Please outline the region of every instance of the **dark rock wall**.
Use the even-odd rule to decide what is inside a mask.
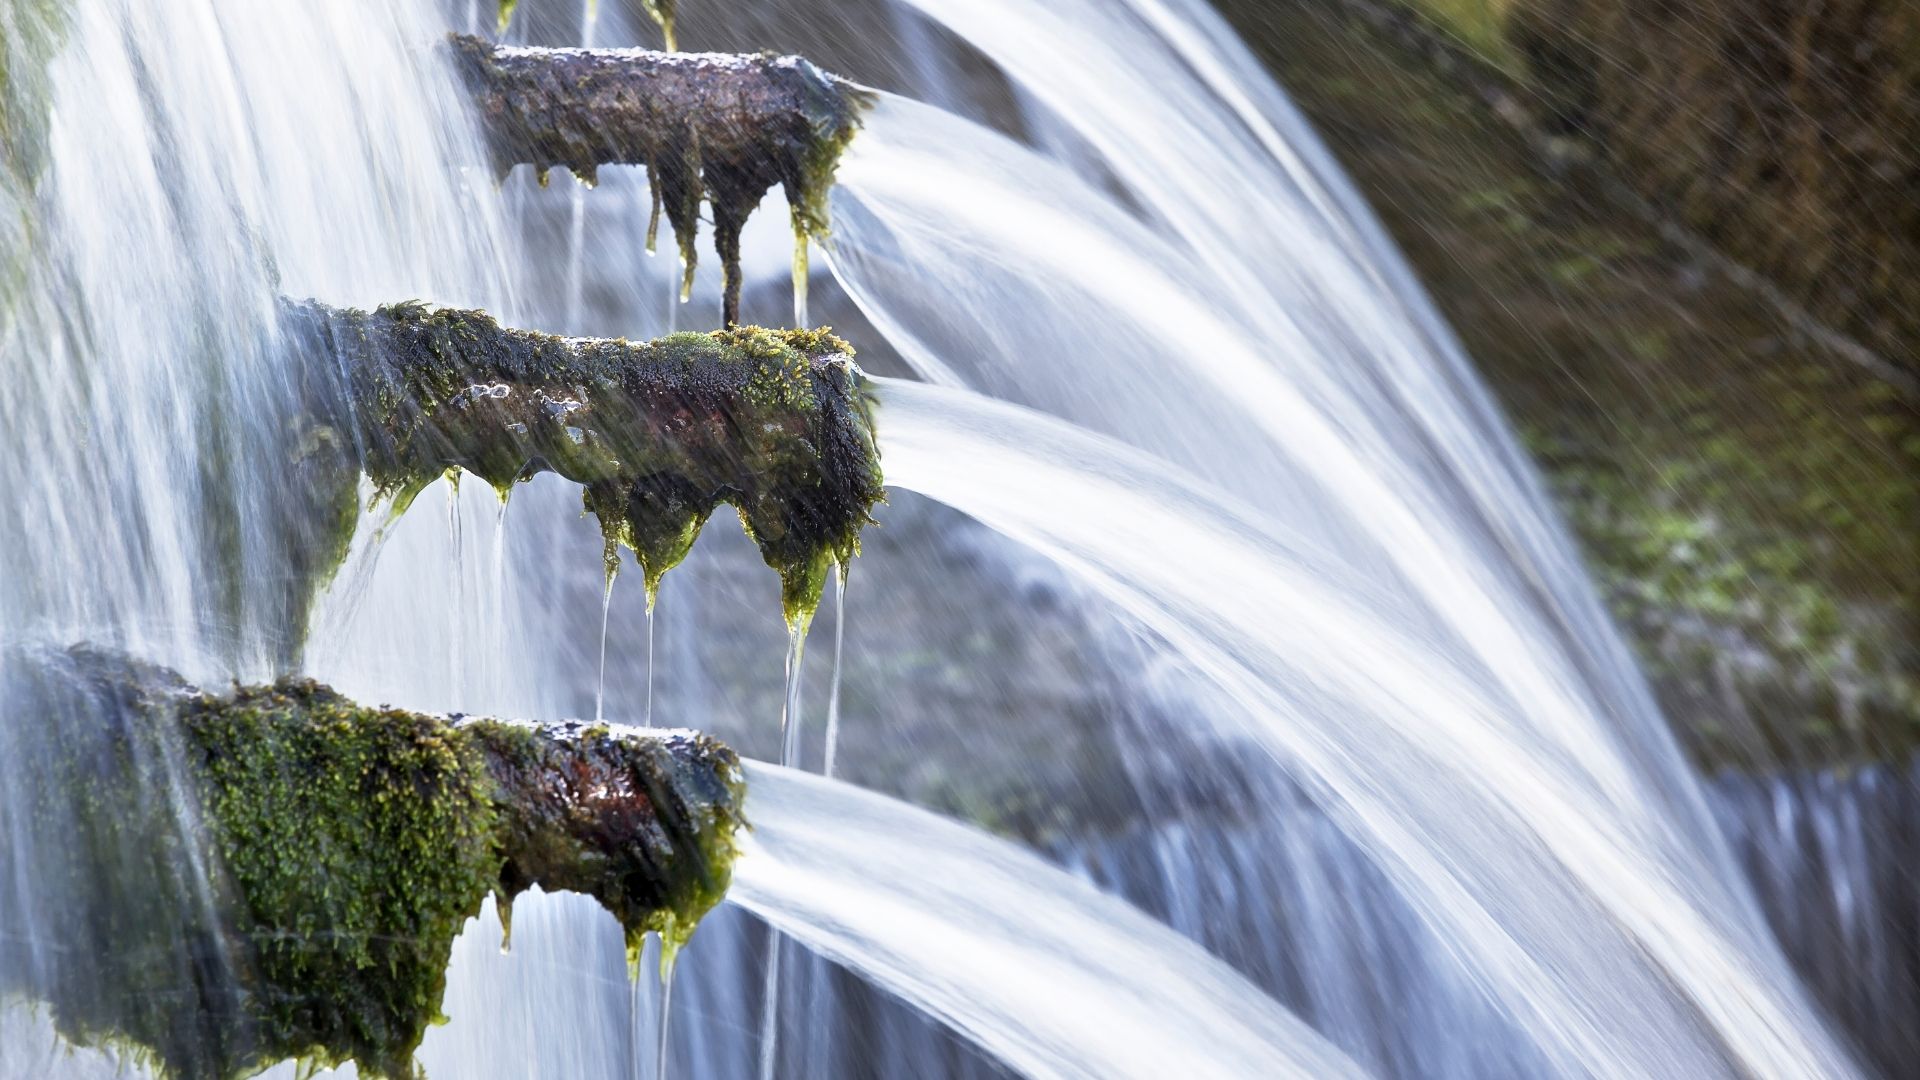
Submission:
[[[1300,105],[1400,245],[1530,448],[1582,544],[1604,597],[1631,637],[1678,731],[1703,760],[1760,764],[1900,756],[1920,732],[1920,657],[1915,630],[1920,601],[1920,400],[1884,365],[1863,360],[1689,237],[1674,234],[1611,162],[1567,151],[1483,40],[1470,49],[1407,9],[1361,0],[1222,1],[1220,6]]]

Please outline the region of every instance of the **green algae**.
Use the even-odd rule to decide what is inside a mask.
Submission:
[[[306,353],[311,421],[345,435],[328,440],[335,463],[351,454],[375,487],[375,497],[401,510],[417,492],[452,469],[474,473],[501,492],[543,470],[583,485],[583,507],[597,518],[611,553],[623,546],[635,552],[652,596],[664,574],[684,558],[713,511],[730,504],[782,583],[783,612],[790,623],[811,617],[832,564],[851,560],[884,488],[867,396],[849,346],[826,330],[778,331],[752,327],[674,335],[652,342],[570,338],[503,328],[486,313],[403,304],[368,312],[286,301],[280,322],[290,341]],[[352,520],[340,517],[330,552],[351,533]],[[354,477],[335,466],[334,491]]]
[[[543,179],[549,169],[562,166],[591,184],[604,164],[646,166],[654,210],[647,234],[651,251],[662,211],[673,228],[684,266],[683,293],[692,286],[702,203],[711,207],[716,248],[724,267],[723,323],[738,323],[741,286],[740,237],[745,224],[768,190],[779,184],[786,194],[796,237],[796,274],[804,267],[807,241],[827,242],[830,234],[829,196],[840,160],[873,102],[873,94],[796,56],[662,53],[643,50],[554,50],[499,47],[473,36],[454,34],[449,41],[481,120],[495,168],[504,177],[516,164],[532,165]],[[671,4],[660,5],[670,24]]]
[[[636,956],[646,933],[659,935],[666,964],[687,941],[701,918],[724,899],[736,846],[744,782],[731,751],[709,738],[679,733],[638,740],[609,726],[572,723],[540,727],[496,720],[462,722],[457,731],[482,747],[495,786],[514,793],[513,812],[501,826],[507,856],[497,885],[503,921],[510,918],[511,899],[531,886],[590,894],[610,911],[626,930],[629,953]]]
[[[413,1054],[439,1013],[452,941],[491,893],[503,906],[531,886],[591,894],[618,919],[632,941],[652,931],[675,949],[726,892],[744,788],[734,753],[705,736],[440,717],[359,705],[312,681],[292,680],[212,696],[169,672],[107,653],[78,648],[0,655],[0,682],[12,707],[40,714],[3,729],[31,808],[27,869],[48,910],[0,912],[0,989],[48,1002],[56,1028],[73,1043],[122,1045],[171,1078],[226,1080],[289,1058],[327,1067],[353,1061],[365,1076],[414,1077]],[[49,950],[59,958],[49,967],[33,960]]]

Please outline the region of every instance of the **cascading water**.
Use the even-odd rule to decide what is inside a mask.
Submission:
[[[780,1075],[1358,1074],[1394,1075],[1846,1076],[1852,1069],[1799,993],[1665,729],[1594,601],[1527,468],[1446,332],[1297,117],[1213,14],[1195,0],[902,0],[892,19],[933,49],[935,23],[991,61],[1070,152],[1064,165],[949,112],[887,96],[843,163],[829,263],[845,294],[922,379],[1033,406],[1032,414],[951,389],[885,382],[879,427],[902,522],[920,491],[1057,560],[1182,667],[1197,739],[1222,740],[1268,793],[1244,812],[1259,843],[1287,845],[1295,900],[1167,891],[1161,915],[1246,969],[1283,953],[1298,979],[1254,978],[1305,1016],[1338,1051],[1250,984],[1130,911],[982,836],[845,787],[756,767],[748,809],[762,829],[739,867],[739,905],[964,1035],[956,1042],[807,955],[789,967],[780,1013]],[[412,297],[487,307],[509,322],[639,336],[714,322],[706,302],[664,305],[679,271],[641,254],[648,195],[632,170],[604,170],[598,191],[540,190],[521,174],[496,187],[435,41],[473,5],[78,1],[46,48],[46,169],[13,243],[27,272],[4,288],[0,460],[16,510],[0,519],[0,634],[117,644],[208,681],[263,677],[288,663],[298,636],[261,521],[286,493],[266,448],[288,388],[270,326],[275,293],[366,305]],[[480,483],[423,494],[451,511],[365,521],[307,636],[304,669],[363,699],[540,717],[650,710],[654,655],[631,588],[602,606],[599,538],[569,485],[548,476],[519,488],[507,514]],[[506,956],[491,912],[457,943],[445,1012],[421,1056],[431,1075],[613,1077],[645,1071],[655,980],[629,988],[617,927],[581,897],[523,899]],[[759,666],[729,664],[710,638],[774,596],[733,585],[745,546],[736,533],[705,540],[662,604],[661,709],[666,720],[733,732],[775,757],[781,634],[774,618],[732,643]],[[676,1076],[750,1076],[759,1066],[765,931],[725,912],[687,950],[671,1035]],[[56,1057],[38,1020],[0,1010],[0,1075],[42,1075]],[[749,284],[787,280],[785,215],[770,205],[748,227]],[[1153,906],[1083,838],[1055,848],[1070,867]],[[1287,911],[1287,939],[1207,938],[1226,916],[1260,925]],[[901,1040],[882,1047],[807,1032],[865,1018]],[[645,41],[647,23],[603,0],[601,38]],[[58,906],[0,865],[0,894],[38,913]],[[1423,1010],[1397,1034],[1395,1009],[1340,1002],[1349,990]],[[749,293],[747,315],[783,321],[787,304]],[[57,1058],[63,1075],[115,1067],[92,1054]],[[1325,913],[1366,895],[1369,925]],[[950,79],[963,60],[943,54],[921,65]],[[860,615],[888,601],[863,579]]]
[[[1063,887],[1058,870],[984,835],[831,782],[758,767],[752,771],[756,804],[767,816],[743,859],[735,900],[824,954],[856,968],[979,1042],[1001,1061],[1027,1075],[1346,1076],[1359,1072],[1319,1037],[1204,953],[1126,906],[1092,890]]]
[[[1768,1075],[1827,1074],[1847,1068],[1818,1025],[1796,1021],[1808,1011],[1758,931],[1719,909],[1724,885],[1707,876],[1688,835],[1646,811],[1654,799],[1617,800],[1586,773],[1589,761],[1528,737],[1497,697],[1463,680],[1450,656],[1400,629],[1391,617],[1393,597],[1334,565],[1276,521],[1250,516],[1156,464],[1034,415],[904,382],[885,387],[892,482],[934,495],[1073,566],[1202,669],[1239,706],[1224,717],[1278,759],[1300,763],[1314,790],[1416,899],[1416,906],[1465,950],[1492,992],[1563,1069],[1600,1075],[1651,1075],[1672,1067],[1696,1076],[1744,1067]],[[1586,973],[1578,987],[1552,976],[1553,968]]]

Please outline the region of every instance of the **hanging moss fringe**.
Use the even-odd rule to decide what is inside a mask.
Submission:
[[[11,776],[0,810],[18,816],[0,835],[0,884],[32,901],[0,907],[0,990],[48,1003],[55,1027],[73,1043],[120,1045],[179,1080],[228,1080],[290,1058],[330,1066],[354,1060],[364,1076],[414,1077],[413,1055],[440,1009],[452,940],[491,892],[503,906],[531,886],[591,894],[625,926],[631,948],[650,930],[677,948],[728,887],[743,790],[737,756],[700,734],[443,717],[359,705],[315,682],[291,679],[216,695],[195,689],[169,671],[91,648],[0,651],[0,738]]]
[[[829,232],[828,197],[841,155],[858,129],[873,94],[796,56],[667,53],[642,50],[535,49],[497,46],[476,37],[454,34],[450,38],[457,63],[481,116],[494,166],[503,178],[517,163],[535,166],[544,184],[549,169],[562,166],[591,185],[601,165],[645,165],[655,206],[646,241],[653,249],[662,207],[676,235],[684,268],[683,296],[691,290],[697,258],[699,214],[703,199],[711,205],[717,251],[725,269],[724,324],[740,321],[740,235],[749,216],[774,184],[784,187],[800,254],[810,238],[824,242]]]
[[[298,470],[308,470],[330,531],[324,544],[336,566],[350,538],[359,507],[324,494],[353,486],[361,469],[374,481],[376,496],[402,511],[417,492],[453,468],[479,475],[505,497],[515,483],[546,469],[584,486],[585,508],[599,519],[612,561],[621,545],[635,552],[652,595],[664,574],[684,558],[710,515],[722,503],[731,504],[782,583],[783,609],[789,623],[811,618],[833,562],[851,560],[883,486],[868,401],[849,346],[826,330],[776,331],[754,328],[679,334],[651,342],[572,338],[504,328],[483,312],[401,304],[371,312],[284,301],[280,323],[310,382]],[[303,561],[330,572],[324,558]]]

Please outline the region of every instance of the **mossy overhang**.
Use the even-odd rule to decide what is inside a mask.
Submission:
[[[365,1076],[410,1077],[425,1028],[438,1020],[452,941],[491,893],[503,907],[531,886],[591,894],[624,925],[631,955],[649,930],[676,949],[728,887],[744,791],[738,757],[720,742],[689,732],[446,717],[358,704],[313,681],[291,680],[215,694],[193,688],[172,672],[102,650],[16,647],[0,652],[1,739],[11,771],[0,805],[14,827],[0,830],[0,883],[31,887],[0,913],[0,992],[45,1002],[57,1031],[77,1045],[118,1045],[174,1079],[227,1080],[291,1058],[329,1066],[353,1060]]]
[[[499,46],[468,34],[449,36],[454,59],[479,115],[492,163],[502,177],[518,164],[533,165],[544,183],[548,170],[562,166],[590,185],[603,165],[640,165],[646,167],[654,206],[647,246],[653,248],[662,209],[675,233],[685,268],[683,292],[693,284],[701,203],[709,202],[725,279],[724,325],[738,323],[741,284],[740,239],[744,225],[767,191],[779,184],[787,196],[796,240],[796,274],[804,274],[807,238],[826,242],[830,227],[828,198],[841,157],[874,99],[873,93],[796,56],[765,54],[686,54],[635,49],[548,49]]]
[[[418,491],[453,468],[474,473],[505,496],[516,482],[548,470],[584,486],[584,505],[601,523],[611,568],[620,545],[636,553],[651,596],[663,575],[685,557],[713,510],[730,503],[765,559],[781,576],[784,614],[790,623],[805,623],[817,605],[830,567],[857,554],[860,534],[884,490],[867,389],[847,344],[827,331],[745,328],[678,334],[650,342],[563,337],[502,327],[484,312],[403,304],[365,311],[286,300],[279,324],[306,384],[296,469],[325,460],[357,467],[323,469],[336,491],[365,471],[380,498],[401,511]],[[358,515],[357,503],[328,497],[322,484],[313,501],[333,529],[328,545],[337,564]]]

